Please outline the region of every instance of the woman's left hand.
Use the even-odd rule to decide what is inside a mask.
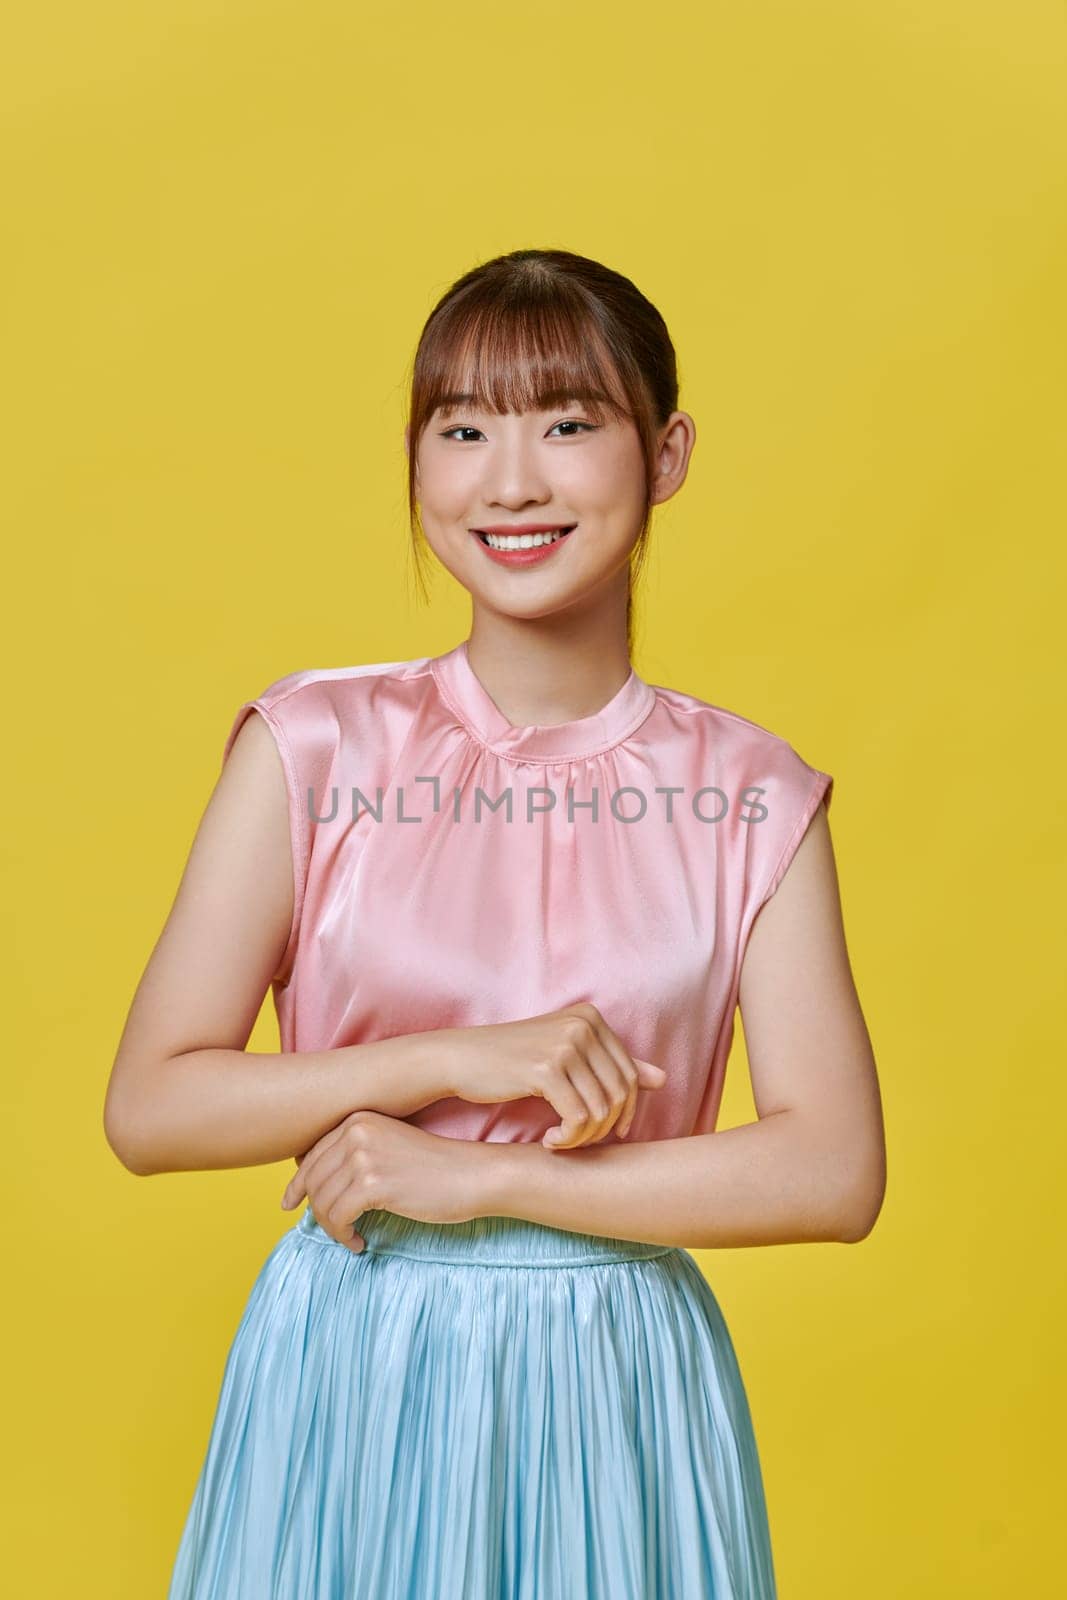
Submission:
[[[305,1195],[318,1224],[334,1239],[359,1254],[366,1241],[353,1229],[354,1220],[367,1210],[380,1209],[429,1223],[465,1222],[478,1214],[474,1207],[474,1176],[479,1164],[471,1160],[470,1142],[436,1135],[379,1112],[361,1109],[352,1113],[325,1134],[300,1158],[298,1170],[290,1181],[281,1200],[283,1209],[292,1209]]]

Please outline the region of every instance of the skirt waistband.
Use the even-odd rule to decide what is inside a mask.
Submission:
[[[355,1230],[365,1239],[365,1249],[356,1259],[370,1253],[403,1256],[454,1264],[559,1268],[649,1259],[677,1253],[677,1247],[560,1230],[524,1219],[494,1216],[480,1217],[453,1224],[425,1222],[382,1210],[368,1210],[355,1220]],[[309,1206],[294,1227],[300,1234],[339,1249],[345,1249],[319,1225]]]

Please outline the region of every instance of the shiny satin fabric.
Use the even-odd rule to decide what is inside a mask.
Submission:
[[[214,1426],[177,1555],[167,1600],[772,1600],[776,1593],[765,1501],[750,1413],[731,1340],[718,1301],[685,1250],[565,1232],[509,1217],[438,1226],[372,1210],[358,1220],[367,1248],[356,1256],[325,1234],[308,1210],[277,1244],[258,1275],[228,1356]]]
[[[775,892],[819,802],[830,803],[833,779],[805,762],[785,740],[736,714],[677,690],[650,686],[634,671],[598,714],[562,724],[512,727],[469,665],[466,640],[438,658],[291,673],[237,710],[222,759],[253,707],[273,731],[287,775],[295,891],[291,934],[273,987],[282,1049],[312,1052],[417,1031],[514,1020],[583,1000],[595,1003],[630,1053],[666,1070],[665,1086],[640,1093],[629,1142],[715,1131],[746,943],[760,906]],[[560,1119],[539,1097],[485,1106],[447,1096],[411,1115],[409,1122],[462,1140],[537,1141]]]

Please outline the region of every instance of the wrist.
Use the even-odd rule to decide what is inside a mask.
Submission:
[[[529,1172],[529,1164],[545,1153],[540,1147],[528,1144],[485,1140],[474,1140],[463,1143],[464,1179],[469,1184],[467,1205],[471,1215],[481,1217],[522,1215],[517,1206],[517,1198],[521,1191],[523,1171]]]
[[[510,1187],[510,1156],[516,1147],[487,1139],[465,1139],[461,1149],[462,1177],[467,1193],[465,1210],[472,1216],[507,1216],[506,1205]]]
[[[404,1118],[453,1093],[449,1082],[451,1056],[439,1031],[396,1035],[339,1048],[347,1074],[346,1091],[349,1111],[366,1107],[397,1118]]]
[[[414,1058],[414,1072],[426,1105],[440,1099],[459,1097],[459,1073],[458,1066],[463,1028],[444,1028],[424,1032],[411,1036]]]

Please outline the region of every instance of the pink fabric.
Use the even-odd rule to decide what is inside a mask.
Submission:
[[[732,1037],[742,956],[755,916],[780,883],[818,805],[830,802],[833,778],[806,763],[787,742],[752,721],[683,692],[649,685],[634,671],[599,713],[559,725],[512,726],[473,673],[465,641],[439,657],[290,673],[241,706],[225,743],[223,761],[252,707],[267,720],[280,750],[288,785],[296,905],[289,940],[272,987],[283,1051],[316,1051],[424,1030],[516,1020],[582,1000],[593,1001],[631,1053],[666,1069],[666,1085],[640,1094],[629,1143],[714,1131]],[[409,1122],[452,1138],[537,1141],[560,1116],[540,1097],[482,1106],[449,1096],[410,1116]]]

